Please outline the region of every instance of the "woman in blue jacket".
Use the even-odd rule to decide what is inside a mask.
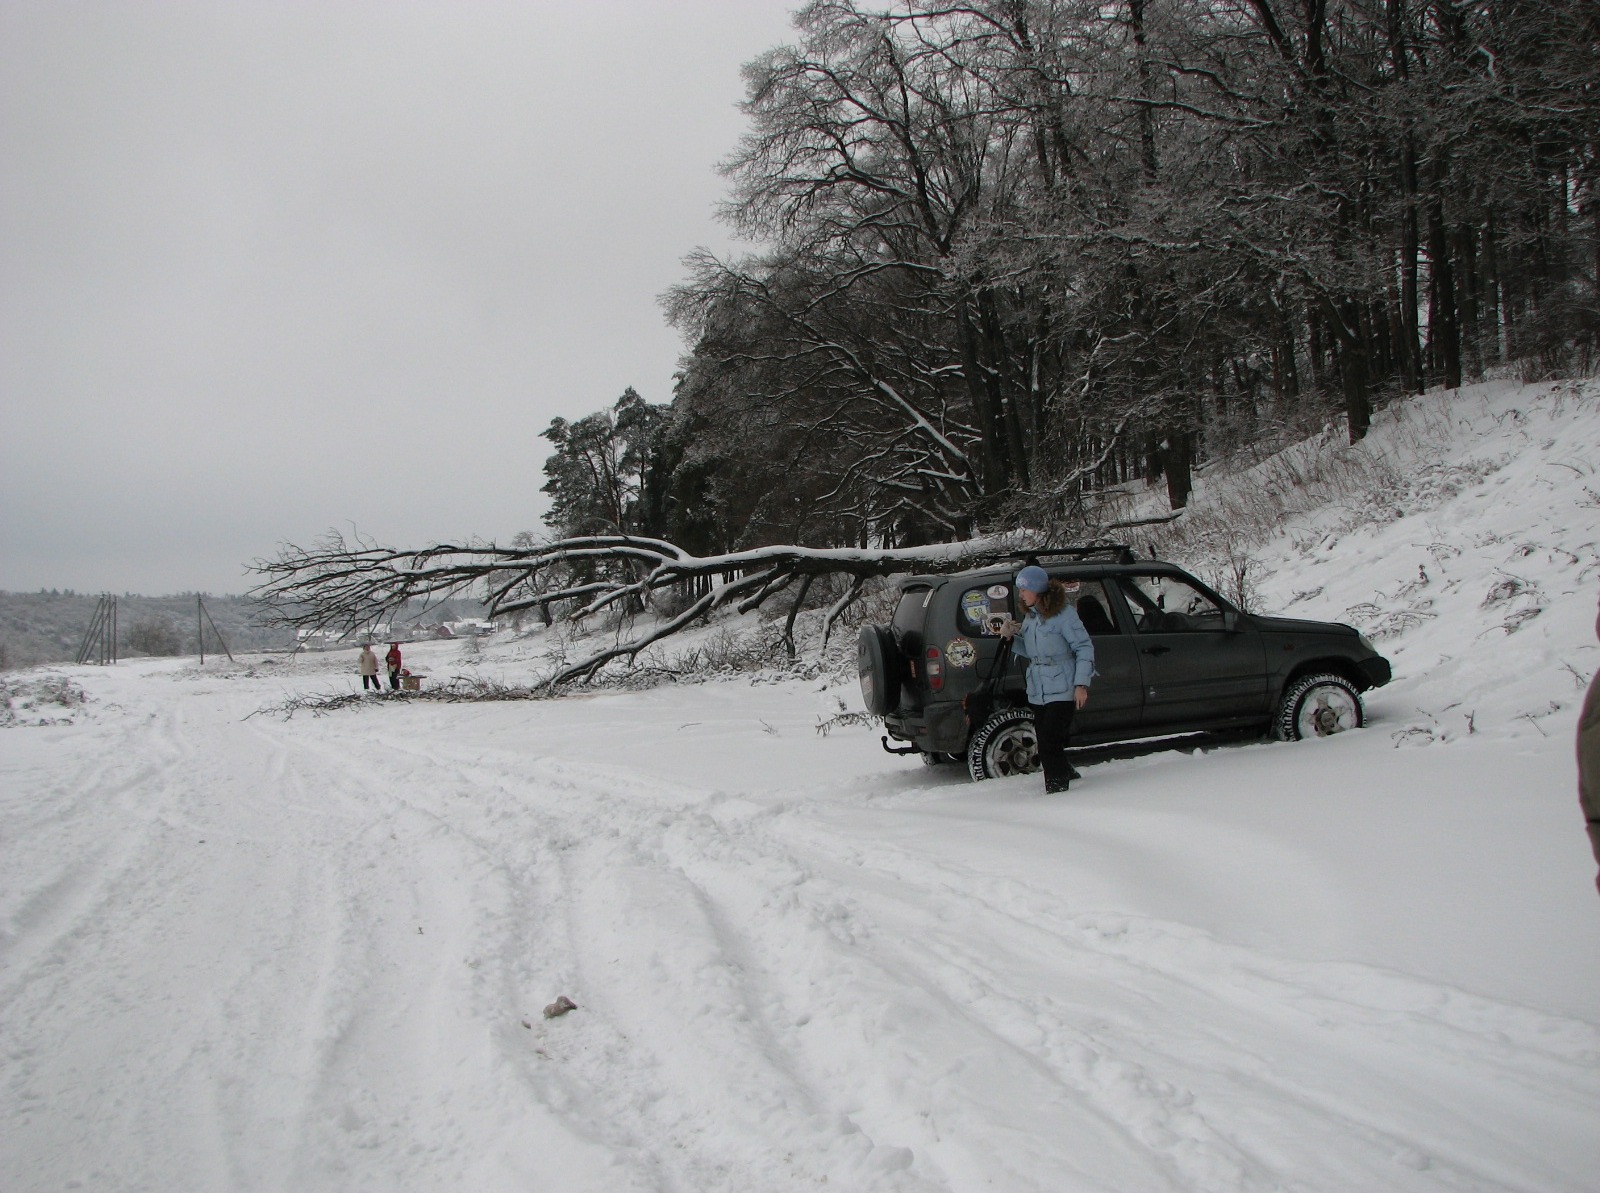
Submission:
[[[1028,608],[1021,623],[1009,622],[1006,636],[1013,638],[1015,653],[1027,659],[1026,678],[1027,698],[1034,717],[1040,759],[1047,793],[1065,791],[1076,773],[1064,757],[1074,713],[1086,705],[1094,672],[1094,651],[1091,639],[1075,609],[1068,603],[1066,589],[1038,566],[1030,565],[1018,572],[1015,585],[1020,601]]]

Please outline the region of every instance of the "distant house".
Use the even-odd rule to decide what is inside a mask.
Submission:
[[[298,628],[296,632],[297,642],[297,649],[326,650],[334,647],[351,645],[359,639],[360,635],[353,635],[348,631],[342,631],[324,628],[314,629]]]

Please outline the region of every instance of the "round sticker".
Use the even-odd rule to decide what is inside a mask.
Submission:
[[[972,642],[964,638],[957,638],[947,643],[945,650],[945,657],[949,665],[958,668],[965,668],[970,667],[975,663],[977,656],[976,648]]]
[[[1080,581],[1074,579],[1063,581],[1064,590],[1069,593],[1075,593],[1079,591],[1081,587]]]
[[[994,584],[987,590],[987,594],[990,598],[997,599],[1005,599],[1009,594],[1009,590],[1005,584]]]

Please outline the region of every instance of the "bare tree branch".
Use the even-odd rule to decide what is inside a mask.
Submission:
[[[396,549],[332,533],[308,548],[284,543],[276,559],[257,559],[250,569],[265,578],[251,592],[271,608],[273,623],[290,627],[356,629],[381,619],[412,600],[481,591],[490,617],[564,603],[568,620],[579,620],[635,598],[640,602],[672,586],[710,582],[710,587],[683,611],[629,640],[601,649],[554,676],[552,686],[589,678],[613,659],[634,659],[642,650],[728,605],[749,613],[799,579],[837,574],[852,577],[851,589],[827,613],[828,632],[871,578],[910,572],[951,570],[1018,550],[1015,538],[992,536],[956,543],[900,549],[818,549],[782,545],[698,558],[665,541],[629,535],[601,535],[570,538],[532,547],[504,548],[493,544],[437,545],[417,550]],[[576,565],[589,569],[590,578],[574,579]]]

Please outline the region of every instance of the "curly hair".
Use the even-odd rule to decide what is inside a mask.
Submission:
[[[1047,619],[1061,612],[1067,605],[1067,591],[1060,581],[1051,579],[1045,592],[1039,594],[1039,598],[1035,608],[1041,617]]]

